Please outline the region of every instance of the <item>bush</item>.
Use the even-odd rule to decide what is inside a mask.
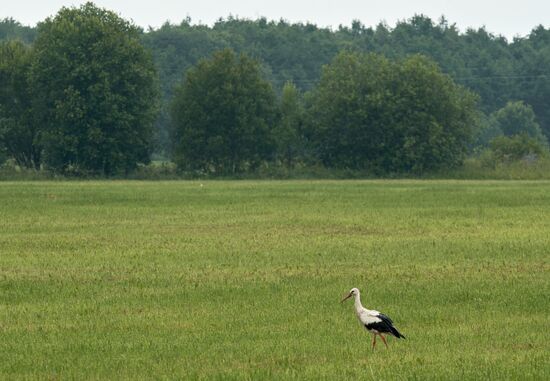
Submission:
[[[541,157],[546,156],[548,152],[547,149],[541,141],[531,137],[524,133],[510,137],[504,136],[499,136],[493,139],[490,143],[490,148],[496,161],[504,163],[521,160],[534,161]]]
[[[134,172],[129,175],[129,178],[133,179],[148,180],[162,180],[175,179],[182,178],[181,174],[177,172],[177,167],[175,163],[167,161],[153,161],[148,164],[139,164],[137,168]]]

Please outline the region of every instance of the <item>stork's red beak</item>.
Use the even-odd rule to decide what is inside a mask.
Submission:
[[[348,295],[341,300],[341,304],[342,303],[346,300],[352,296],[352,293],[349,293]]]

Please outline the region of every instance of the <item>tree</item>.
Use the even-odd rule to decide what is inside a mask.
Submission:
[[[450,167],[459,164],[466,152],[476,114],[476,96],[456,84],[447,76],[441,73],[436,64],[424,57],[414,56],[401,62],[392,62],[380,55],[343,52],[336,57],[333,63],[324,68],[319,87],[314,91],[311,115],[315,128],[315,138],[319,156],[325,165],[339,167],[370,170],[374,172],[419,171]]]
[[[477,118],[477,96],[461,86],[455,84],[449,76],[443,74],[436,63],[423,56],[412,56],[397,64],[396,77],[393,84],[394,100],[391,112],[392,118],[387,123],[392,123],[396,132],[394,138],[399,142],[391,165],[395,170],[418,171],[450,168],[460,164],[465,156],[472,139]]]
[[[31,109],[31,98],[32,94],[29,87],[29,74],[32,56],[31,48],[19,41],[0,42],[0,150],[5,151],[6,156],[12,157],[21,166],[32,168],[39,168],[41,148],[39,141],[39,134]]]
[[[304,148],[304,140],[302,130],[304,114],[304,110],[301,101],[299,92],[295,85],[291,82],[287,82],[283,87],[280,105],[280,118],[273,132],[276,145],[277,153],[278,158],[283,161],[288,168],[292,168],[298,155],[303,154]]]
[[[44,158],[47,165],[57,170],[67,171],[71,170],[97,173],[107,175],[126,173],[136,167],[137,163],[149,161],[152,125],[156,115],[158,93],[155,70],[150,55],[142,46],[140,40],[140,29],[112,12],[97,7],[90,2],[78,8],[62,8],[54,18],[49,18],[38,26],[39,33],[34,46],[35,60],[32,69],[33,96],[35,100],[34,108],[44,133]]]
[[[175,130],[175,161],[180,168],[195,170],[211,170],[222,173],[233,173],[256,167],[261,161],[272,158],[273,148],[271,133],[277,117],[274,92],[270,84],[261,78],[259,64],[245,55],[237,55],[232,51],[227,49],[215,53],[211,60],[202,60],[194,67],[188,70],[182,83],[176,88],[172,109],[172,119]]]
[[[521,101],[514,102],[508,102],[506,106],[492,114],[495,125],[499,128],[503,135],[510,137],[517,135],[524,134],[538,141],[543,145],[547,145],[548,142],[536,120],[535,114],[530,106]]]
[[[386,156],[383,151],[387,148],[391,139],[390,130],[387,129],[382,116],[383,108],[389,104],[391,94],[385,89],[390,80],[393,68],[389,60],[379,55],[342,52],[335,58],[331,64],[324,67],[319,85],[313,92],[310,119],[314,127],[313,137],[318,156],[325,166],[379,170],[386,166],[379,162]]]

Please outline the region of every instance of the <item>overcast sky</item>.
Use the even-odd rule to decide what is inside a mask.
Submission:
[[[188,15],[193,22],[212,24],[216,19],[230,15],[255,19],[261,16],[277,20],[283,18],[292,22],[311,22],[321,26],[350,25],[353,19],[358,19],[369,27],[385,20],[392,27],[397,20],[402,20],[421,13],[437,20],[441,15],[445,15],[449,22],[454,23],[463,31],[468,27],[478,27],[485,26],[489,32],[503,35],[509,39],[515,36],[526,36],[535,25],[550,26],[550,0],[524,0],[520,1],[502,0],[403,0],[278,0],[274,1],[258,0],[151,0],[147,1],[125,0],[95,0],[96,4],[114,11],[144,27],[152,26],[157,27],[167,20],[176,24]],[[87,2],[74,0],[0,0],[0,18],[11,17],[27,25],[33,25],[51,15],[55,14],[60,7],[78,5]]]

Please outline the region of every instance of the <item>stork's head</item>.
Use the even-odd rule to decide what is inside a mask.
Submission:
[[[359,295],[359,290],[356,288],[352,288],[349,292],[349,294],[343,298],[341,302],[343,302],[349,298],[356,295]]]

